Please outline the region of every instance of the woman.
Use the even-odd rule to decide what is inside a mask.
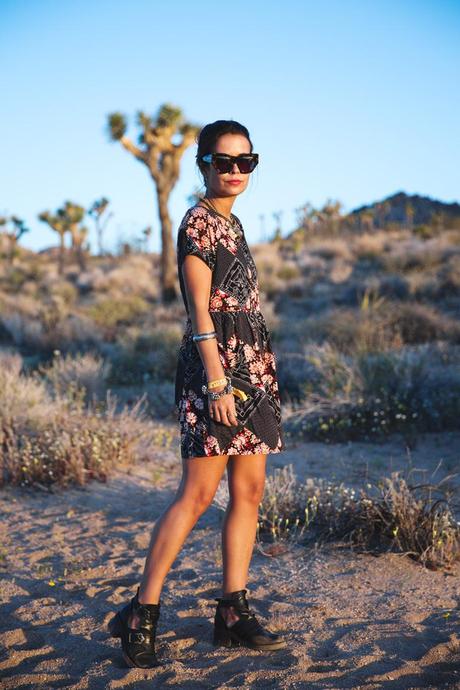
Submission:
[[[217,598],[213,641],[215,645],[245,645],[255,649],[274,650],[287,646],[282,638],[261,625],[248,604],[245,587],[257,528],[258,508],[264,492],[266,456],[284,449],[275,359],[268,330],[260,309],[257,271],[240,221],[231,211],[234,201],[247,187],[250,173],[258,164],[258,154],[254,153],[248,130],[236,121],[219,120],[202,128],[198,140],[197,163],[205,181],[206,193],[198,203],[187,211],[180,225],[177,240],[177,255],[180,287],[187,314],[185,332],[180,347],[175,389],[175,401],[181,433],[182,478],[174,500],[156,523],[152,535],[142,581],[130,603],[111,620],[110,628],[113,635],[121,637],[124,658],[129,665],[147,668],[159,664],[155,652],[155,634],[160,611],[160,594],[165,577],[193,526],[212,501],[226,467],[230,497],[222,530],[223,576],[222,597]]]

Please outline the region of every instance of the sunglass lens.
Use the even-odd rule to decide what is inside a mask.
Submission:
[[[256,166],[256,162],[253,157],[245,156],[241,156],[237,158],[237,164],[239,169],[242,174],[247,174],[253,171]]]
[[[214,161],[215,167],[217,171],[221,174],[227,173],[231,171],[233,167],[233,162],[228,157],[224,156],[215,156]]]

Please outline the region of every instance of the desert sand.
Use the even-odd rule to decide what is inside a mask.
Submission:
[[[152,670],[128,669],[124,664],[117,639],[109,637],[106,626],[114,611],[134,594],[142,568],[152,525],[174,495],[182,468],[177,450],[161,451],[146,464],[119,468],[106,484],[93,483],[84,488],[48,491],[9,487],[1,490],[1,642],[4,649],[0,663],[1,688],[140,689],[162,687],[193,689],[289,688],[374,690],[379,689],[460,688],[460,566],[448,571],[432,571],[395,552],[376,556],[333,545],[307,549],[297,544],[275,557],[266,555],[255,545],[247,588],[250,605],[270,628],[283,633],[289,648],[278,652],[259,652],[244,647],[230,650],[211,645],[215,598],[221,594],[220,526],[224,512],[214,504],[200,518],[168,574],[162,594],[162,611],[158,629],[157,650],[162,666]],[[409,463],[431,472],[438,466],[437,480],[460,467],[460,434],[429,435],[421,438],[410,454],[398,438],[382,444],[291,444],[285,452],[268,456],[267,470],[293,462],[298,478],[319,477],[343,479],[359,487],[368,475],[382,476]]]

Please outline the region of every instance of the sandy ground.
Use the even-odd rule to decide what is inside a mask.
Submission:
[[[152,525],[172,498],[180,477],[179,453],[168,451],[147,465],[120,469],[107,484],[94,483],[85,488],[50,493],[8,488],[0,492],[2,517],[0,640],[4,650],[0,659],[1,688],[18,688],[178,688],[239,688],[378,689],[460,688],[460,566],[449,572],[431,571],[396,553],[374,556],[334,547],[307,550],[299,545],[276,557],[267,557],[255,546],[248,584],[248,599],[263,623],[284,634],[289,649],[267,654],[245,648],[228,650],[211,645],[215,601],[221,586],[220,524],[224,513],[214,505],[200,518],[173,565],[164,585],[157,648],[163,666],[149,671],[125,668],[117,639],[110,638],[105,627],[113,611],[133,596],[141,571]],[[437,467],[436,480],[460,468],[460,434],[425,436],[409,454],[398,439],[381,445],[357,444],[300,444],[268,458],[268,469],[292,462],[300,479],[320,476],[362,485],[366,477],[382,475],[408,465],[430,473]]]

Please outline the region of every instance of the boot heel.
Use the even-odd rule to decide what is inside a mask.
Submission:
[[[232,638],[231,634],[228,629],[217,622],[215,624],[213,638],[213,646],[223,646],[228,648],[233,647],[240,646],[240,643]]]
[[[107,627],[109,632],[112,637],[117,638],[121,638],[122,630],[122,623],[119,617],[118,612],[109,622]]]
[[[287,646],[285,641],[276,633],[264,628],[257,619],[254,611],[250,609],[246,597],[246,589],[231,591],[226,598],[220,597],[216,599],[218,603],[214,621],[214,644],[230,647],[246,646],[256,650],[271,651],[282,649]],[[238,620],[228,627],[222,613],[221,606],[226,607],[232,606],[239,615]]]

